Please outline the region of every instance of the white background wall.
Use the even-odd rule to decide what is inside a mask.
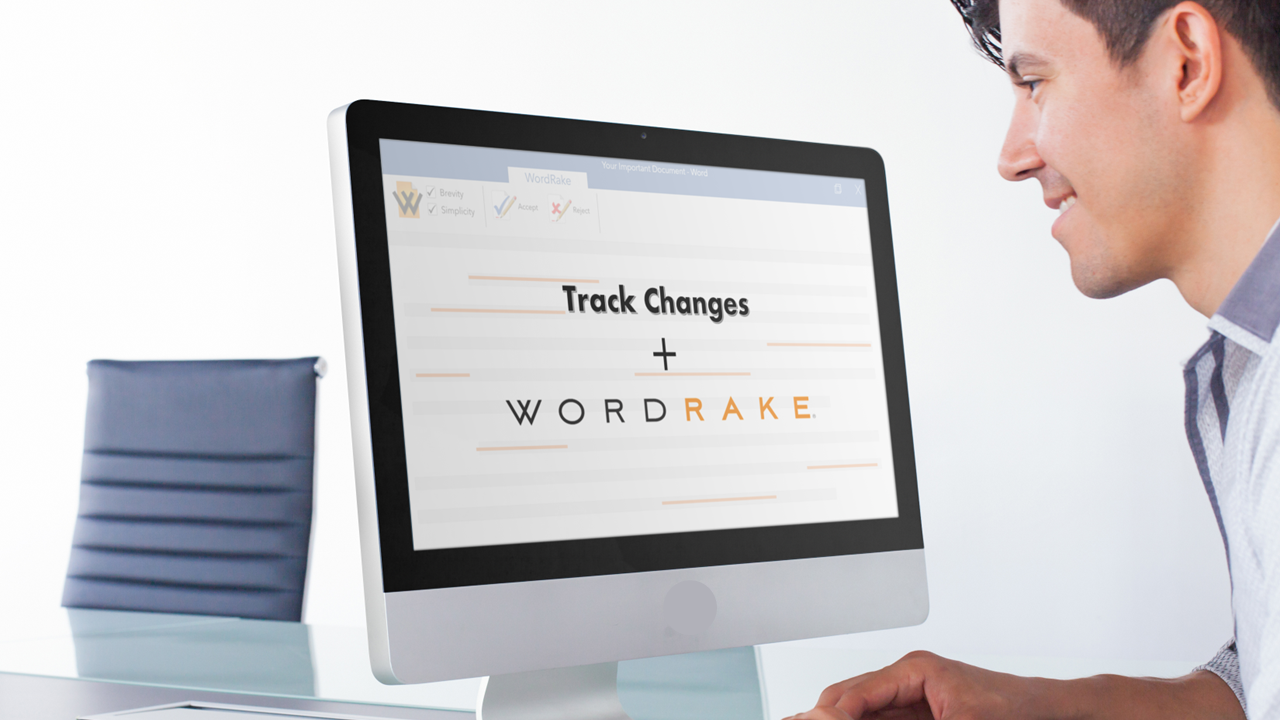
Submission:
[[[971,51],[960,23],[946,0],[763,3],[397,2],[355,3],[9,3],[0,27],[0,495],[0,623],[21,623],[58,606],[76,506],[86,384],[83,364],[91,358],[178,359],[324,355],[332,368],[320,391],[317,504],[309,621],[360,625],[363,621],[325,126],[328,111],[359,97],[869,146],[886,158],[900,283],[933,612],[922,627],[811,643],[803,647],[869,649],[890,656],[919,646],[966,658],[1006,656],[1195,662],[1207,659],[1231,631],[1228,583],[1220,540],[1182,433],[1180,364],[1205,337],[1204,323],[1166,282],[1104,303],[1077,294],[1036,185],[1006,185],[993,167],[1012,99],[1005,78]],[[835,679],[845,668],[817,669],[813,686]]]

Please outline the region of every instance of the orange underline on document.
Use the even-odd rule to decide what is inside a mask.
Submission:
[[[506,314],[567,314],[566,311],[550,310],[506,309],[468,308],[431,308],[431,312],[466,313],[483,313]]]
[[[878,463],[860,463],[858,464],[845,464],[825,465],[807,466],[807,469],[814,470],[849,468],[872,467],[876,467]]]
[[[774,347],[871,347],[870,343],[767,343],[767,346]]]
[[[590,279],[541,278],[531,277],[499,276],[468,275],[468,278],[472,280],[515,281],[540,282],[570,283],[593,284],[598,284],[600,280]]]
[[[476,451],[480,452],[487,451],[508,451],[531,450],[567,449],[569,445],[536,445],[534,446],[513,446],[491,447],[477,447]]]
[[[641,377],[680,376],[685,377],[696,376],[700,377],[705,376],[750,376],[751,372],[636,372],[634,376]]]
[[[416,373],[415,377],[422,378],[449,378],[470,377],[470,373]]]
[[[773,500],[777,499],[777,495],[764,495],[762,496],[750,496],[723,498],[695,499],[685,500],[676,500],[662,501],[662,505],[674,505],[691,504],[744,501],[763,500]]]

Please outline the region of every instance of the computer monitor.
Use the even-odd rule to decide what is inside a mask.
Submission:
[[[884,165],[871,149],[361,100],[333,111],[329,124],[353,440],[371,657],[376,676],[389,684],[511,674],[919,624],[929,608]]]

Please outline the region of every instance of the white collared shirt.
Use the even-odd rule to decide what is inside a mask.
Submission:
[[[1231,686],[1252,720],[1280,720],[1280,340],[1276,332],[1280,322],[1280,226],[1277,222],[1265,244],[1209,323],[1211,337],[1186,364],[1186,432],[1224,540],[1232,582],[1235,637],[1203,668],[1215,672]]]

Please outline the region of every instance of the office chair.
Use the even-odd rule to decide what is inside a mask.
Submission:
[[[316,377],[323,375],[324,361],[315,357],[287,360],[151,362],[91,361],[79,509],[62,603],[69,607],[198,614],[295,621],[301,620],[312,517]]]

